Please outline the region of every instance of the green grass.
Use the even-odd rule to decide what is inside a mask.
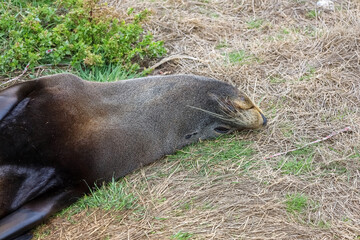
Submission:
[[[65,215],[69,217],[83,210],[90,208],[98,208],[103,209],[107,211],[119,211],[125,209],[131,209],[136,208],[136,203],[137,199],[130,193],[128,193],[127,188],[126,182],[124,180],[116,181],[113,178],[110,183],[106,185],[102,185],[101,187],[96,186],[90,191],[91,195],[86,195],[77,201],[77,202],[61,212],[59,215],[64,216]]]
[[[290,153],[290,157],[280,160],[277,165],[277,169],[281,170],[283,174],[296,175],[301,175],[309,172],[313,170],[313,160],[315,152],[314,148],[313,147],[315,146],[310,146],[297,150]]]
[[[289,138],[293,137],[294,133],[294,125],[291,123],[283,123],[285,124],[281,124],[281,126],[280,130],[284,137]],[[286,101],[286,99],[283,100]]]
[[[42,5],[44,4],[48,4],[54,1],[50,0],[11,0],[13,1],[8,1],[12,4],[19,7],[26,8],[27,5],[36,6]]]
[[[215,209],[215,207],[212,203],[206,202],[204,202],[202,206],[199,208],[203,211],[210,210],[212,209]]]
[[[126,190],[126,185],[125,181],[120,181],[118,182],[113,179],[107,186],[105,185],[98,187],[96,186],[94,190],[91,190],[91,196],[84,196],[77,204],[78,207],[83,208],[89,207],[92,208],[101,208],[105,210],[116,210],[129,209],[133,207],[137,199],[132,194],[126,193],[125,188]]]
[[[171,236],[171,239],[176,240],[187,240],[189,239],[194,235],[191,233],[181,231]]]
[[[239,51],[235,51],[228,53],[226,53],[225,56],[228,61],[233,64],[248,64],[257,59],[252,55],[243,50],[237,50]]]
[[[261,27],[264,21],[261,19],[253,19],[255,20],[248,21],[247,24],[248,29],[257,29]]]
[[[291,30],[287,29],[288,28],[283,28],[281,31],[281,33],[286,35],[289,34],[290,34]]]
[[[302,193],[291,193],[293,194],[288,194],[287,193],[285,202],[286,210],[287,212],[297,217],[300,222],[311,225],[315,227],[324,228],[329,228],[331,224],[329,222],[322,220],[316,220],[316,221],[307,218],[305,213],[310,211],[311,212],[315,212],[319,209],[320,205],[319,203],[310,199],[309,198],[309,197]]]
[[[185,203],[180,206],[181,209],[186,211],[191,209],[191,208],[193,204],[192,200],[190,201]]]
[[[321,167],[322,170],[326,173],[334,173],[338,175],[346,174],[348,171],[348,170],[344,164],[343,162],[338,161],[334,161],[326,165],[324,163]]]
[[[144,76],[148,73],[143,71],[139,73],[135,71],[131,71],[127,70],[123,67],[120,65],[105,65],[107,66],[98,67],[94,67],[83,69],[78,70],[74,73],[83,79],[87,80],[99,82],[112,82],[117,80],[121,80],[142,77]]]
[[[356,149],[354,149],[355,153],[351,155],[350,156],[351,159],[358,159],[360,162],[360,151]]]
[[[281,83],[285,83],[286,81],[286,80],[280,77],[275,76],[271,76],[269,77],[270,83],[272,83],[276,84]]]
[[[213,18],[218,18],[220,15],[219,14],[214,12],[215,13],[210,13],[210,16]]]
[[[281,29],[280,33],[276,34],[275,38],[274,36],[272,40],[282,40],[286,39],[287,35],[289,35],[291,32],[292,31],[286,28],[282,28],[284,29]]]
[[[216,49],[226,48],[230,46],[226,41],[222,41],[216,45],[215,48]]]
[[[194,170],[202,174],[207,174],[216,171],[215,166],[224,162],[230,162],[238,164],[241,166],[240,169],[242,171],[246,171],[252,166],[253,162],[248,159],[250,157],[254,154],[254,150],[251,148],[252,142],[248,141],[244,141],[234,140],[231,135],[226,135],[217,139],[194,144],[186,147],[178,151],[174,154],[167,157],[167,161],[179,161],[180,165],[180,168],[177,166],[174,167],[179,170],[183,169],[188,170]]]
[[[279,162],[278,167],[281,169],[283,174],[287,174],[296,175],[304,174],[311,171],[313,169],[312,164],[313,156],[309,156],[308,158],[302,159],[293,158],[292,160],[283,160]]]
[[[323,220],[320,220],[320,221],[316,223],[316,227],[318,227],[324,229],[329,229],[331,227],[331,223]]]
[[[319,37],[323,35],[324,33],[323,31],[319,29],[315,26],[305,26],[304,28],[300,29],[300,33],[303,35],[313,37],[319,36]]]
[[[314,153],[314,146],[316,146],[316,144],[314,145],[309,146],[301,148],[300,147],[302,146],[298,145],[297,147],[301,149],[294,150],[296,151],[291,152],[291,155],[296,156],[306,156],[310,155]]]
[[[227,56],[228,58],[231,63],[238,63],[245,62],[243,61],[249,58],[249,57],[245,51],[243,50],[238,50],[240,51],[230,52]]]
[[[317,10],[311,10],[306,13],[306,17],[311,18],[309,19],[313,19],[317,18],[318,14]]]
[[[296,193],[294,194],[287,194],[285,203],[287,212],[293,214],[298,214],[303,213],[306,208],[308,207],[309,203],[308,197],[303,194]]]
[[[293,194],[288,194],[287,193],[285,202],[286,210],[288,213],[294,215],[301,223],[313,226],[314,227],[323,229],[327,229],[331,227],[331,222],[326,221],[322,219],[315,220],[308,217],[308,213],[311,212],[316,213],[321,205],[319,203],[310,199],[309,198],[309,197],[302,193],[291,193]]]
[[[51,69],[46,69],[42,74],[42,76],[50,75],[59,73],[63,73],[65,72],[74,74],[86,80],[100,82],[113,82],[113,81],[129,79],[143,77],[147,75],[149,71],[144,71],[140,72],[128,70],[123,67],[124,66],[118,65],[113,65],[109,65],[101,66],[102,67],[96,66],[86,68],[74,69],[76,68],[68,69],[57,68]],[[33,73],[28,76],[32,79],[38,78]]]
[[[299,81],[305,81],[309,80],[315,76],[316,68],[313,67],[309,67],[308,71],[299,78]]]
[[[46,239],[46,237],[50,235],[52,233],[50,229],[46,229],[46,230],[41,232],[35,231],[34,234],[33,239]]]

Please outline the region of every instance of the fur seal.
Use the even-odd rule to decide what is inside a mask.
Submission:
[[[189,75],[155,76],[109,83],[100,83],[85,81],[71,74],[57,74],[15,85],[0,92],[0,239],[12,239],[24,234],[55,212],[71,204],[84,194],[89,192],[89,188],[97,182],[110,181],[113,177],[119,178],[144,165],[148,164],[189,144],[197,141],[211,138],[240,129],[255,129],[265,125],[267,121],[261,111],[246,95],[227,83],[204,77]]]

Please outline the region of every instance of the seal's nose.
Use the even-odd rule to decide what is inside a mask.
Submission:
[[[263,119],[263,126],[266,126],[267,122],[267,118],[260,112],[261,115]]]

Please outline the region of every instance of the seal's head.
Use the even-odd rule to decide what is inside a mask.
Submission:
[[[156,132],[162,146],[169,146],[169,149],[178,149],[185,145],[198,141],[212,138],[238,130],[247,129],[256,129],[266,125],[267,120],[260,109],[250,99],[247,95],[228,83],[204,77],[188,75],[177,75],[173,76],[150,77],[142,80],[143,84],[143,89],[136,88],[136,92],[140,94],[135,97],[143,103],[135,105],[142,110],[142,116],[137,118],[131,116],[131,121],[127,120],[130,124],[135,124],[136,120],[143,119],[143,116],[148,116],[147,121],[137,125],[141,125]]]
[[[212,111],[205,108],[201,108],[193,106],[190,106],[198,111],[202,111],[210,116],[214,117],[212,126],[205,131],[204,135],[201,139],[216,137],[222,134],[227,134],[232,132],[236,130],[249,129],[257,129],[262,127],[267,124],[267,120],[258,106],[253,103],[248,96],[244,93],[239,91],[238,95],[236,97],[224,96],[219,96],[215,94],[210,94],[210,98],[214,99],[218,105]]]
[[[235,98],[228,97],[220,98],[215,95],[211,96],[218,102],[221,112],[220,114],[209,112],[209,114],[214,116],[225,121],[226,122],[230,122],[228,126],[219,127],[214,129],[216,132],[223,133],[227,133],[232,130],[247,129],[256,129],[266,125],[267,124],[267,120],[258,106],[255,105],[245,93],[239,91],[239,95]]]

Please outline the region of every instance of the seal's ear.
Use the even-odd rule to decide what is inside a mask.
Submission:
[[[27,96],[38,88],[38,81],[31,81],[19,84],[18,84],[8,88],[2,91],[0,91],[0,121],[20,102]]]

